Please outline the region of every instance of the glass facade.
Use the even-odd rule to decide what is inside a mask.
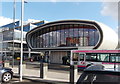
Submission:
[[[83,24],[63,24],[65,25],[61,24],[63,25],[56,25],[44,28],[41,29],[35,32],[31,35],[31,40],[30,38],[31,46],[34,48],[47,48],[62,47],[74,47],[89,46],[94,46],[96,45],[98,41],[100,36],[99,37],[99,33],[98,31],[94,26]]]
[[[6,30],[8,31],[4,31],[3,34],[3,41],[18,40],[21,40],[21,31],[17,30]],[[23,32],[23,40],[25,41],[26,32]],[[13,36],[14,34],[14,38]]]
[[[13,30],[7,30],[3,32],[3,41],[13,40]]]
[[[20,51],[20,48],[21,44],[19,43],[17,43],[18,42],[21,42],[21,31],[14,29],[16,30],[10,29],[12,30],[7,30],[2,32],[3,36],[3,41],[2,46],[4,51],[8,50],[6,51],[12,51],[13,50],[13,46],[15,47],[14,48],[15,51]],[[26,32],[23,32],[23,41],[25,41]],[[25,48],[28,48],[26,46],[28,45],[26,44],[25,44],[23,49],[25,50],[29,50]],[[18,41],[16,42],[15,43],[14,41],[14,45],[13,44],[12,40],[13,42],[13,40],[16,41],[14,40]],[[14,36],[13,37],[13,35],[14,35]],[[6,41],[7,41],[7,42],[6,43]]]
[[[0,31],[0,39],[1,37],[0,42],[0,55],[3,47],[2,46],[3,40],[2,42],[3,38],[3,35],[1,29]]]
[[[14,40],[21,40],[21,31],[15,30],[14,31]],[[25,41],[26,32],[23,32],[23,40]]]

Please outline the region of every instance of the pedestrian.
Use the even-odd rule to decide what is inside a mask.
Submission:
[[[62,60],[63,66],[65,63],[65,55],[64,57],[63,55]]]

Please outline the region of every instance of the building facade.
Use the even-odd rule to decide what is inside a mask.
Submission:
[[[5,60],[9,60],[13,61],[13,59],[17,59],[15,58],[20,57],[21,40],[21,30],[20,21],[16,21],[14,26],[14,23],[11,23],[0,27],[0,37],[1,35],[0,44],[0,51],[3,55]],[[32,50],[27,46],[26,41],[26,33],[35,27],[39,26],[37,25],[41,26],[39,25],[44,24],[44,21],[41,21],[37,22],[24,24],[23,29],[23,60],[25,60],[33,56],[39,55],[39,52],[34,51],[30,51]]]
[[[51,63],[62,63],[62,57],[65,56],[70,56],[70,50],[79,49],[116,49],[116,48],[118,44],[118,37],[116,33],[110,28],[104,24],[101,23],[96,21],[84,20],[63,20],[61,21],[57,21],[44,24],[33,29],[27,33],[26,37],[27,43],[32,50],[43,51],[45,51],[49,53],[49,58]]]

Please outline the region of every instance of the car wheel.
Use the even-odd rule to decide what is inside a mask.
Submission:
[[[11,73],[7,72],[5,72],[2,77],[2,81],[5,82],[9,82],[12,78],[12,77]]]

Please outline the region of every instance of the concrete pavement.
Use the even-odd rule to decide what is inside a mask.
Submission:
[[[47,76],[48,77],[43,79],[41,78],[40,77],[40,70],[29,69],[23,68],[23,78],[25,78],[29,80],[42,82],[55,83],[69,83],[69,71],[65,71],[55,70],[49,70],[48,68]],[[15,67],[13,68],[12,69],[14,73],[14,77],[15,76],[19,77],[18,71],[19,73],[18,67]],[[78,77],[81,75],[79,74],[76,76]]]

